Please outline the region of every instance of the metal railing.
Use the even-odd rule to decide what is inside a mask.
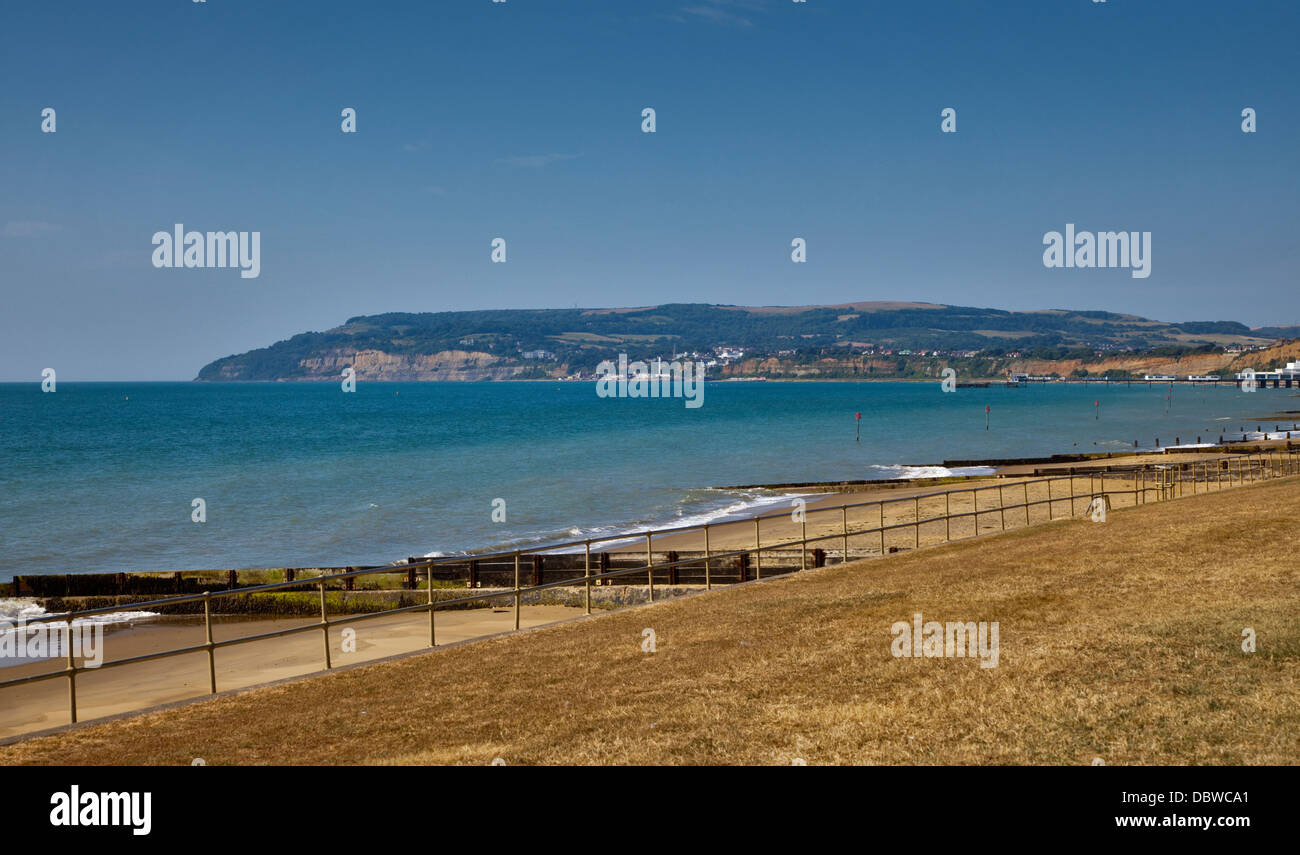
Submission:
[[[654,563],[653,538],[696,531],[703,532],[705,589],[713,588],[711,568],[726,560],[754,554],[755,579],[762,579],[762,557],[799,547],[799,570],[807,569],[809,544],[841,541],[841,563],[852,561],[851,539],[879,534],[879,551],[865,554],[884,556],[902,547],[887,548],[887,533],[913,529],[912,550],[921,548],[921,527],[944,523],[944,534],[939,545],[980,537],[980,516],[997,513],[1000,523],[988,533],[1007,531],[1007,512],[1024,509],[1024,526],[1031,525],[1030,508],[1047,505],[1047,521],[1057,519],[1055,512],[1061,502],[1069,502],[1071,517],[1076,516],[1077,499],[1089,499],[1085,515],[1099,499],[1108,509],[1114,497],[1133,497],[1133,506],[1185,496],[1189,482],[1194,496],[1202,484],[1206,492],[1300,473],[1300,452],[1287,450],[1246,455],[1232,455],[1207,461],[1107,468],[1098,472],[1041,477],[807,509],[798,520],[788,511],[756,515],[746,519],[704,523],[594,538],[473,556],[474,560],[513,559],[514,584],[511,589],[487,591],[443,600],[435,598],[431,567],[466,560],[462,555],[434,558],[398,568],[391,564],[249,587],[43,615],[26,620],[25,625],[60,621],[68,624],[67,668],[1,681],[0,689],[67,677],[70,721],[77,722],[77,674],[199,652],[207,652],[210,694],[217,693],[215,652],[219,649],[307,632],[321,632],[325,670],[332,668],[329,632],[335,626],[406,613],[428,612],[429,647],[436,647],[436,611],[441,608],[512,597],[514,602],[514,629],[519,631],[522,596],[564,586],[585,585],[585,613],[591,614],[591,584],[618,577],[646,574],[650,601],[654,602],[654,572],[700,563],[700,557]],[[202,602],[206,642],[103,662],[95,667],[77,664],[71,639],[74,620],[110,613]],[[222,598],[308,587],[318,588],[321,621],[219,641],[213,639],[213,601]],[[429,568],[427,602],[331,619],[327,613],[326,584],[366,575]],[[584,548],[583,576],[524,586],[519,585],[521,557],[578,548]],[[645,537],[646,565],[592,572],[592,545],[625,542]],[[742,525],[749,520],[755,524],[754,546],[715,552],[710,549],[711,528]],[[762,544],[762,522],[785,518],[801,525],[799,538]],[[808,537],[809,516],[839,512],[842,530]],[[849,530],[849,510],[875,507],[878,511],[876,526]],[[885,507],[912,502],[912,519],[886,524]],[[922,519],[921,501],[943,497],[945,513]],[[973,518],[974,534],[969,537],[952,537],[952,522]],[[952,497],[970,493],[973,510],[952,511]],[[979,495],[997,491],[997,505],[980,508]],[[1029,499],[1029,487],[1046,484],[1047,498]],[[1068,495],[1053,496],[1053,484],[1068,482]],[[1021,490],[1021,502],[1006,503],[1006,490]],[[1086,479],[1088,491],[1076,492],[1076,483]]]

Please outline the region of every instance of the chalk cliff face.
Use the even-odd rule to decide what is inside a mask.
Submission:
[[[354,350],[345,348],[317,356],[300,359],[297,364],[306,372],[302,379],[333,380],[339,378],[345,368],[352,367],[360,381],[465,381],[509,379],[523,371],[525,367],[518,365],[501,365],[501,360],[492,354],[475,351],[447,350],[431,354],[393,354],[378,350]]]
[[[1298,350],[1295,342],[1289,341],[1270,348],[1241,355],[1222,353],[1192,354],[1174,357],[1135,354],[1118,356],[1097,362],[1086,364],[1078,360],[1017,360],[1009,364],[1008,370],[1037,374],[1057,373],[1064,376],[1079,368],[1086,368],[1092,375],[1101,376],[1115,369],[1127,370],[1135,375],[1148,374],[1164,374],[1177,376],[1216,374],[1231,379],[1236,372],[1248,369],[1266,370],[1296,359]]]

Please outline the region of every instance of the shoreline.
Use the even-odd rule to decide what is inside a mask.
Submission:
[[[270,617],[212,613],[212,640],[219,644],[252,636],[258,640],[220,647],[212,673],[204,646],[206,621],[200,616],[162,615],[133,624],[107,626],[99,653],[107,667],[80,671],[75,682],[79,721],[90,721],[201,698],[212,693],[262,686],[320,672],[420,652],[437,647],[511,632],[565,621],[582,616],[582,565],[577,575],[557,584],[576,593],[564,602],[532,597],[550,591],[527,591],[519,608],[510,608],[511,588],[479,589],[484,608],[457,610],[388,612],[368,620],[339,599],[330,609],[328,630],[320,626],[326,610]],[[929,552],[930,547],[975,541],[986,536],[1087,515],[1098,494],[1090,473],[1077,474],[1083,490],[1076,490],[1075,464],[1063,463],[1054,471],[1070,475],[1068,490],[1054,480],[1044,482],[1039,471],[963,480],[955,491],[936,491],[933,484],[896,485],[874,498],[833,492],[807,502],[804,516],[780,513],[753,519],[719,524],[711,537],[697,529],[647,537],[646,546],[658,553],[656,566],[680,560],[673,553],[683,551],[686,564],[698,560],[701,547],[714,550],[713,579],[721,591],[738,582],[775,579],[801,570],[827,570],[902,553],[904,563]],[[11,687],[0,712],[0,741],[59,727],[71,721],[63,660],[48,659],[0,668],[0,681],[43,675],[43,680]],[[1181,466],[1177,479],[1153,478],[1156,470],[1128,468],[1113,471],[1110,487],[1101,482],[1106,508],[1133,509],[1186,495]],[[597,588],[601,599],[619,606],[646,605],[646,598],[636,596],[647,565],[636,562],[627,572],[630,585]],[[1211,484],[1232,490],[1233,473],[1244,484],[1244,467],[1227,464],[1192,468],[1192,497],[1200,480],[1208,501]],[[695,578],[683,571],[683,585],[673,572],[662,589],[665,602],[702,592],[709,577]],[[1293,451],[1282,457],[1283,467],[1252,462],[1249,479],[1294,475],[1298,462]],[[1168,462],[1231,461],[1236,455],[1195,451],[1161,456]],[[134,661],[162,649],[187,651],[167,658]],[[766,553],[753,555],[753,574],[743,572],[758,539]],[[514,586],[521,585],[516,557]],[[818,545],[809,559],[809,539]],[[312,585],[310,576],[297,583]]]
[[[191,384],[199,383],[214,385],[273,385],[285,383],[338,383],[337,376],[322,377],[288,377],[271,380],[207,379],[196,377],[189,379],[67,380],[61,378],[59,382],[74,385]],[[1178,377],[1171,380],[1148,380],[1142,377],[1079,377],[1061,376],[1053,379],[1015,381],[1015,385],[1006,388],[1059,384],[1105,385],[1109,384],[1182,385],[1220,387],[1237,386],[1235,378],[1225,378],[1218,381],[1190,380]],[[791,377],[746,374],[737,376],[704,377],[704,382],[757,381],[777,383],[941,383],[942,377]],[[438,383],[476,384],[529,383],[596,383],[598,378],[569,378],[565,377],[458,380],[420,380],[367,379],[359,377],[359,381],[384,385]],[[1005,376],[987,376],[971,375],[959,382],[991,383],[999,387],[1009,379]],[[0,385],[40,385],[40,380],[0,380]],[[1268,385],[1267,389],[1294,389],[1300,395],[1300,386]]]
[[[1300,431],[1292,439],[1234,441],[1197,446],[1065,454],[1037,457],[979,460],[944,461],[939,464],[895,464],[900,470],[939,469],[945,473],[918,477],[772,483],[695,488],[729,494],[727,506],[685,515],[689,522],[669,519],[647,525],[630,525],[624,530],[591,538],[606,540],[599,548],[593,544],[592,554],[623,552],[646,533],[707,524],[715,529],[750,522],[754,516],[789,509],[793,500],[803,497],[809,508],[823,507],[845,498],[855,502],[909,496],[960,483],[973,486],[989,482],[1065,471],[1215,459],[1300,445]],[[254,574],[285,570],[339,572],[360,567],[390,566],[392,574],[403,574],[411,559],[467,559],[518,549],[543,554],[554,552],[550,545],[584,540],[559,532],[553,537],[539,538],[525,542],[508,542],[397,559],[381,564],[342,565],[284,568],[262,566],[231,568],[191,568],[154,571],[55,571],[37,574],[15,574],[0,583],[0,598],[39,599],[43,596],[11,592],[14,578],[121,576],[151,579],[199,574],[229,573]],[[990,469],[987,473],[962,475],[946,474],[955,469]],[[680,543],[679,534],[655,535],[656,548],[669,537]],[[569,527],[581,531],[602,528],[599,522]],[[764,495],[740,497],[739,493],[759,493]],[[738,503],[740,507],[732,512],[726,509]],[[570,546],[557,554],[574,551]]]

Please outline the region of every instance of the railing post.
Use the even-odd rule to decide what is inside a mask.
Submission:
[[[520,615],[521,607],[520,582],[520,554],[517,550],[514,556],[514,628],[516,631],[520,629]]]
[[[761,579],[761,521],[759,517],[755,517],[756,537],[755,544],[755,579]]]
[[[914,549],[919,549],[919,527],[920,523],[919,510],[919,497],[914,497],[914,532],[915,536]]]
[[[806,518],[807,512],[805,508],[801,522],[802,526],[801,559],[801,571],[805,571],[807,567],[806,559],[807,555],[807,525]]]
[[[950,501],[951,491],[950,489],[945,492],[945,541],[951,541],[951,535],[950,526],[951,520]]]
[[[647,573],[649,597],[650,602],[654,602],[654,582],[653,578],[651,542],[652,535],[647,532],[646,539]]]
[[[429,647],[438,647],[438,635],[433,624],[433,613],[438,610],[433,608],[433,565],[430,563],[427,575],[429,579]]]
[[[1049,475],[1047,482],[1049,517],[1049,521],[1054,520],[1054,513],[1052,491],[1052,486],[1053,480]]]
[[[585,600],[585,614],[591,615],[591,591],[590,568],[590,552],[591,542],[589,538],[585,543],[584,556]],[[707,557],[706,559],[706,581],[707,579]]]
[[[214,644],[210,605],[210,592],[204,591],[204,612],[207,652],[210,677],[210,692],[214,695],[217,691],[216,686]]]
[[[1027,481],[1023,481],[1022,483],[1024,498],[1025,522],[1027,527],[1030,524],[1029,509],[1027,490]]]
[[[67,671],[69,679],[69,698],[70,720],[74,725],[77,721],[76,688],[75,682],[76,668],[73,653],[72,637],[74,612],[69,611],[67,618],[67,638],[66,643],[67,651]]]
[[[324,581],[323,580],[318,583],[321,617],[321,624],[323,641],[325,665],[327,670],[331,668],[331,656],[329,644],[328,628]]]
[[[1001,519],[1001,526],[1003,531],[1006,531],[1005,508],[1005,502],[1003,484],[998,484],[999,498],[999,507]]]
[[[842,509],[843,531],[843,563],[848,563],[849,559],[849,533],[847,517],[847,505],[845,504],[840,508]]]
[[[709,526],[706,522],[704,529],[705,547],[705,574],[706,590],[711,590],[710,553]]]
[[[1075,500],[1076,496],[1075,487],[1075,478],[1072,470],[1069,476],[1070,496],[1070,509],[1072,518],[1076,515],[1075,506]]]
[[[877,502],[876,507],[880,508],[880,558],[885,556],[885,502]]]
[[[884,526],[883,501],[878,502],[879,518],[880,548],[881,556],[884,557],[885,553],[885,533]]]

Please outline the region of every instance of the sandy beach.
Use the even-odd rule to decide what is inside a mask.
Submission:
[[[206,652],[200,652],[82,673],[77,676],[78,719],[83,721],[209,695],[209,676]],[[323,645],[319,631],[295,634],[216,650],[217,687],[219,692],[250,687],[323,670]],[[360,620],[355,626],[355,652],[344,651],[340,637],[346,625],[330,629],[331,663],[337,668],[428,648],[428,617],[423,613]],[[0,739],[69,724],[68,681],[60,678],[0,689]],[[201,619],[160,617],[104,633],[105,661],[204,643],[204,629]],[[439,646],[513,630],[513,609],[438,611],[436,621]],[[213,623],[215,642],[316,623],[315,619],[251,619],[223,615]],[[521,609],[521,629],[581,617],[582,610],[560,606],[526,606]],[[62,661],[25,664],[0,669],[0,680],[60,670]]]

